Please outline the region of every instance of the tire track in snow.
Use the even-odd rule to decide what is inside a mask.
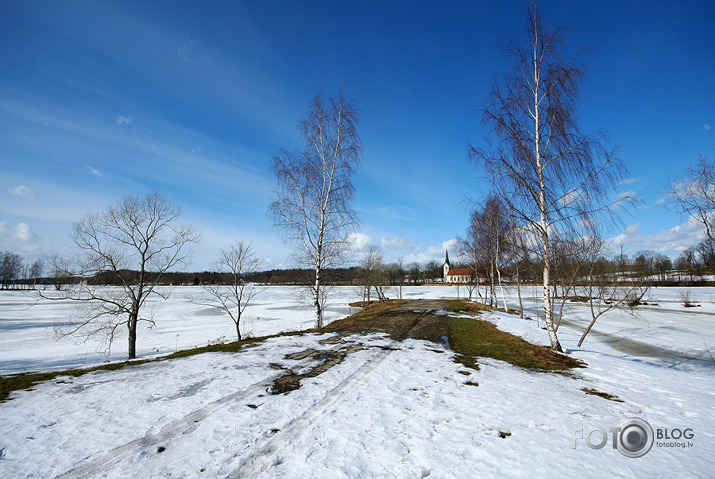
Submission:
[[[223,406],[243,399],[261,390],[266,390],[277,379],[285,374],[285,369],[242,390],[214,401],[180,419],[165,425],[159,432],[147,435],[113,449],[85,463],[56,476],[57,479],[69,479],[95,477],[109,470],[126,456],[148,447],[159,445],[179,436],[190,433],[198,427],[201,422]],[[300,434],[302,428],[340,398],[342,393],[346,388],[371,372],[388,356],[397,349],[398,340],[393,340],[379,352],[362,365],[298,418],[293,419],[285,429],[269,440],[266,445],[244,457],[238,467],[228,474],[228,477],[253,477],[265,471],[272,463],[268,458],[293,437]],[[418,314],[405,336],[407,337],[427,315],[432,314],[434,310],[422,310],[412,312]],[[300,370],[313,362],[312,358],[292,365],[291,370]],[[422,305],[418,299],[414,304]],[[408,310],[407,304],[401,310]],[[340,345],[334,352],[345,346]]]
[[[391,349],[394,342],[365,362],[354,372],[326,394],[325,396],[302,415],[290,422],[288,426],[271,439],[263,447],[252,452],[242,460],[238,467],[226,477],[233,479],[246,478],[255,478],[267,470],[274,462],[273,456],[283,446],[302,433],[305,429],[316,417],[321,415],[331,406],[342,397],[343,392],[354,383],[369,374],[388,356],[397,349]]]
[[[214,401],[192,412],[187,415],[164,426],[156,433],[147,435],[113,449],[85,463],[56,476],[57,479],[73,479],[98,476],[101,471],[106,470],[120,461],[124,456],[148,447],[164,443],[178,436],[190,433],[198,427],[201,422],[223,406],[243,399],[259,391],[264,391],[272,385],[274,381],[285,374],[287,370],[282,370],[265,379],[255,383],[237,392]],[[315,361],[312,359],[308,359],[293,365],[290,369],[300,370]]]
[[[248,456],[243,458],[237,468],[230,472],[227,477],[232,479],[253,478],[257,477],[266,471],[274,462],[274,457],[280,448],[305,432],[307,426],[317,417],[321,416],[325,411],[343,397],[343,392],[349,387],[372,372],[376,368],[392,353],[400,348],[394,347],[399,344],[400,340],[393,340],[377,354],[363,363],[360,367],[331,390],[319,401],[300,416],[292,420],[287,427],[271,439],[262,447],[252,452]],[[423,309],[418,311],[412,310],[413,312],[419,314],[404,337],[409,337],[410,333],[415,329],[426,316],[434,313],[435,309]],[[419,300],[405,305],[401,309],[405,311],[418,304],[422,305]],[[432,302],[423,304],[433,306]]]

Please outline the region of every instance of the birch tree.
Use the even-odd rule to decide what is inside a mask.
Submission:
[[[284,240],[295,245],[295,258],[301,266],[308,266],[316,273],[309,286],[313,305],[315,309],[315,326],[321,328],[323,324],[323,306],[325,298],[322,283],[322,275],[325,268],[339,263],[346,245],[346,237],[357,224],[356,215],[351,205],[354,195],[352,176],[359,164],[362,147],[358,132],[359,114],[353,101],[346,100],[341,91],[337,97],[324,102],[320,94],[315,95],[306,118],[300,122],[299,129],[305,143],[303,150],[293,152],[283,151],[272,160],[271,167],[277,178],[278,186],[269,210]]]
[[[60,333],[67,335],[78,335],[87,338],[98,335],[107,341],[110,347],[120,328],[126,326],[128,334],[128,359],[136,358],[137,325],[143,321],[153,323],[152,318],[142,314],[143,308],[149,298],[157,296],[167,300],[167,293],[157,288],[164,274],[171,269],[180,265],[186,265],[190,255],[189,246],[200,241],[200,234],[190,226],[177,224],[181,208],[169,202],[164,196],[155,192],[142,197],[130,195],[99,213],[89,213],[73,225],[72,239],[80,253],[71,272],[69,262],[63,262],[65,270],[59,274],[65,277],[89,277],[102,273],[109,273],[112,279],[118,283],[118,287],[99,287],[83,282],[71,288],[61,290],[56,295],[43,297],[76,301],[83,306],[81,321]]]
[[[579,98],[579,85],[584,77],[583,67],[576,61],[563,57],[564,41],[559,32],[546,29],[536,8],[528,10],[526,34],[524,38],[507,46],[505,50],[514,68],[494,82],[490,100],[482,110],[482,120],[491,133],[482,146],[470,145],[470,157],[485,169],[495,191],[506,204],[513,223],[527,227],[538,240],[537,253],[543,265],[543,304],[545,321],[552,348],[558,351],[562,349],[554,328],[551,294],[551,237],[556,232],[589,227],[601,215],[606,217],[614,204],[633,200],[629,195],[609,199],[627,170],[615,155],[616,150],[608,147],[605,133],[600,131],[590,134],[582,134],[577,124],[576,103]]]

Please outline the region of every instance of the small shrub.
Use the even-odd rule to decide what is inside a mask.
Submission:
[[[696,307],[697,305],[695,304],[696,300],[692,297],[692,293],[690,289],[684,289],[686,290],[681,290],[679,294],[681,303],[687,308],[692,307]]]

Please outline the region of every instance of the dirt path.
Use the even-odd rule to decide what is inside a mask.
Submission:
[[[437,337],[440,342],[446,335],[446,323],[443,318],[446,313],[447,300],[414,300],[401,305],[382,314],[379,319],[367,320],[355,322],[342,320],[343,325],[332,323],[333,329],[347,333],[354,333],[356,328],[364,327],[368,332],[376,329],[391,333],[393,339],[389,345],[381,348],[382,350],[364,362],[359,368],[328,392],[317,402],[300,416],[293,419],[290,424],[261,447],[256,448],[249,454],[241,459],[240,464],[227,476],[231,478],[251,478],[259,476],[275,461],[275,457],[282,447],[290,443],[306,431],[312,423],[341,398],[348,394],[351,388],[355,387],[387,358],[391,354],[399,349],[399,342],[410,337],[422,339]]]

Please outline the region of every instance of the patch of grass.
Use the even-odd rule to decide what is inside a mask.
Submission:
[[[246,339],[229,343],[211,345],[178,351],[168,355],[156,358],[139,360],[126,361],[101,365],[84,369],[71,369],[48,372],[30,372],[7,376],[0,376],[0,403],[8,400],[10,393],[14,391],[31,389],[34,385],[63,376],[78,377],[96,371],[107,371],[118,370],[128,366],[134,366],[147,363],[187,357],[210,352],[238,352],[244,348],[255,346],[269,338],[281,336],[290,336],[316,332],[316,329],[284,333],[268,336]]]
[[[19,390],[31,389],[34,385],[60,377],[65,376],[78,377],[96,371],[105,371],[122,369],[126,366],[132,366],[146,363],[150,360],[139,360],[135,361],[127,361],[119,363],[113,363],[85,369],[71,369],[53,372],[35,373],[25,373],[9,376],[0,376],[0,403],[7,400],[11,392]]]
[[[463,384],[477,387],[479,386],[479,383],[469,380]]]
[[[361,301],[350,303],[349,306],[363,308],[363,310],[352,315],[344,319],[357,318],[361,318],[365,319],[369,318],[373,318],[380,315],[386,311],[392,310],[401,305],[409,302],[409,300],[388,300],[384,302],[376,301],[371,301],[363,307],[363,302]],[[334,322],[330,324],[336,323]]]
[[[487,305],[486,304],[474,301],[474,302],[462,300],[453,300],[449,303],[456,303],[452,306],[455,312],[465,312],[474,315],[476,315],[483,311],[491,311],[504,313],[504,309]],[[518,315],[520,311],[513,309],[509,309],[508,313]]]
[[[399,306],[408,302],[407,300],[389,300],[386,302],[372,302],[362,310],[346,318],[334,321],[322,328],[321,332],[338,332],[343,334],[371,332],[376,331],[391,333],[403,326],[400,321],[392,321],[394,315],[392,314]],[[360,307],[363,302],[351,303]]]
[[[460,318],[448,317],[449,342],[453,350],[457,353],[455,360],[468,367],[478,369],[476,358],[481,357],[489,357],[507,362],[513,365],[524,368],[545,371],[560,371],[580,367],[586,367],[584,363],[574,358],[553,351],[545,347],[532,344],[517,336],[501,331],[493,324],[489,322],[472,318]]]
[[[468,368],[475,370],[479,370],[479,365],[476,357],[470,355],[456,354],[454,358],[455,362],[457,362]],[[452,349],[456,351],[453,344]]]
[[[588,394],[597,396],[611,401],[618,402],[624,402],[616,396],[590,388],[581,388],[581,390]]]
[[[452,300],[448,302],[447,307],[447,311],[450,312],[464,312],[468,310],[468,308],[466,304],[462,301],[458,300]]]

